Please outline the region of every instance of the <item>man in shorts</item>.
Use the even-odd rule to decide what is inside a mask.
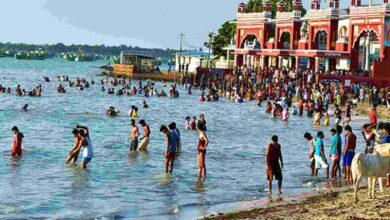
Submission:
[[[276,180],[278,180],[278,186],[279,194],[282,194],[282,182],[283,178],[282,174],[283,162],[281,151],[281,146],[278,142],[278,135],[277,137],[276,135],[272,137],[272,142],[266,146],[266,169],[268,184],[269,194],[272,195],[272,181],[274,176]]]
[[[139,124],[144,128],[144,132],[143,136],[139,139],[141,140],[140,146],[140,150],[142,151],[146,151],[150,141],[149,138],[151,131],[150,133],[150,128],[148,124],[146,124],[145,120],[141,119],[143,120],[140,120]]]
[[[317,135],[314,152],[314,156],[316,163],[315,172],[315,176],[319,175],[318,174],[318,170],[322,168],[326,170],[326,178],[329,178],[329,166],[326,159],[324,151],[324,145],[323,140],[324,136],[323,132],[319,131],[317,134]]]
[[[177,147],[177,143],[176,136],[175,132],[171,131],[169,131],[167,127],[164,124],[162,127],[161,125],[160,131],[164,136],[166,145],[165,154],[165,169],[166,173],[172,173],[173,171],[173,165],[176,155]]]
[[[339,140],[339,136],[336,130],[337,129],[331,129],[330,132],[332,136],[331,145],[330,157],[332,162],[331,167],[331,176],[332,178],[336,178],[337,174],[337,170],[340,158],[340,156],[338,152]]]
[[[314,153],[315,139],[310,133],[307,132],[304,134],[304,138],[309,141],[310,141],[310,148],[309,155],[310,165],[312,176],[316,175],[315,174],[315,164]]]
[[[138,135],[139,131],[138,127],[137,127],[134,119],[131,119],[131,134],[130,138],[131,142],[130,147],[130,151],[136,151],[138,146]]]
[[[352,174],[351,167],[352,161],[355,155],[356,143],[356,136],[352,131],[352,129],[349,125],[345,127],[346,137],[346,141],[343,153],[343,165],[345,169],[345,174],[344,178],[347,182],[347,183],[351,184],[353,183],[352,178]]]

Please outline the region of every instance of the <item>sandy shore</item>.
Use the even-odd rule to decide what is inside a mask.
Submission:
[[[383,194],[378,190],[376,199],[369,199],[367,195],[367,188],[359,189],[359,197],[360,201],[358,203],[354,203],[352,190],[348,190],[343,192],[331,191],[320,194],[307,197],[295,202],[277,202],[266,207],[251,209],[249,210],[223,214],[221,213],[216,216],[208,217],[204,219],[215,219],[219,220],[226,219],[306,219],[390,219],[390,190],[386,188]]]
[[[390,119],[390,113],[385,106],[382,105],[377,107],[377,112],[379,116],[379,121],[389,121]],[[370,110],[371,110],[371,106],[367,103],[359,103],[357,108],[357,112],[361,113],[360,114],[360,116],[369,118]]]

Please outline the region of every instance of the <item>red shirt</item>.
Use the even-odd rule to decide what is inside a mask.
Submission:
[[[375,110],[371,110],[370,115],[370,121],[371,125],[376,125],[377,124],[377,120],[376,111]]]

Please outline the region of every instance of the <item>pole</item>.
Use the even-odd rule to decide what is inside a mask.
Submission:
[[[181,61],[182,51],[183,39],[185,36],[185,34],[184,33],[181,33],[179,34],[180,42],[179,59],[178,57],[179,61],[178,62],[179,64],[179,73],[181,73]]]
[[[207,64],[207,68],[210,68],[210,64],[211,48],[211,44],[213,39],[214,33],[215,32],[211,31],[208,36],[209,36],[209,40],[208,49],[209,47],[208,55]]]

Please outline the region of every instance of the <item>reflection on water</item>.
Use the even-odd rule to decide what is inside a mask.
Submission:
[[[311,178],[308,157],[309,144],[303,139],[303,133],[310,130],[313,134],[320,130],[325,132],[325,152],[330,150],[330,139],[329,128],[313,127],[310,120],[292,116],[287,124],[266,115],[263,107],[259,108],[255,103],[236,104],[223,100],[211,103],[198,103],[199,91],[194,91],[194,96],[189,96],[180,88],[181,97],[177,99],[151,97],[147,99],[150,109],[140,109],[139,114],[151,127],[151,142],[147,152],[129,153],[129,120],[125,114],[132,105],[142,106],[143,96],[119,96],[102,93],[99,84],[93,85],[88,89],[81,91],[66,87],[67,94],[57,94],[56,89],[59,83],[54,80],[56,75],[68,75],[71,79],[80,76],[100,82],[94,75],[99,71],[89,66],[97,66],[101,63],[81,63],[67,62],[57,59],[40,62],[36,61],[17,61],[13,59],[0,59],[0,85],[14,88],[18,83],[23,88],[31,88],[39,84],[43,86],[43,96],[39,98],[19,97],[0,93],[0,152],[0,201],[0,218],[84,218],[105,217],[109,218],[122,217],[126,218],[145,217],[155,218],[168,217],[189,218],[207,213],[213,205],[232,202],[255,199],[267,196],[264,162],[265,147],[272,135],[277,134],[281,142],[285,165],[284,173],[283,192],[287,194],[311,191],[324,178]],[[84,124],[90,127],[95,156],[85,171],[75,166],[67,166],[62,163],[72,147],[72,129],[78,124]],[[205,113],[209,130],[208,135],[210,143],[206,160],[208,174],[206,182],[197,183],[197,132],[184,131],[184,117],[189,116],[199,116],[200,113]],[[175,162],[174,175],[165,175],[164,170],[164,141],[158,127],[176,121],[182,135],[182,154]],[[9,156],[12,139],[10,128],[15,125],[20,127],[25,136],[23,159],[14,161]],[[110,106],[114,106],[121,112],[118,118],[109,118],[105,116],[105,109]],[[41,79],[45,74],[55,81],[45,84]],[[21,107],[28,102],[30,107],[30,112],[22,112]],[[360,144],[358,150],[362,152],[364,144]]]

